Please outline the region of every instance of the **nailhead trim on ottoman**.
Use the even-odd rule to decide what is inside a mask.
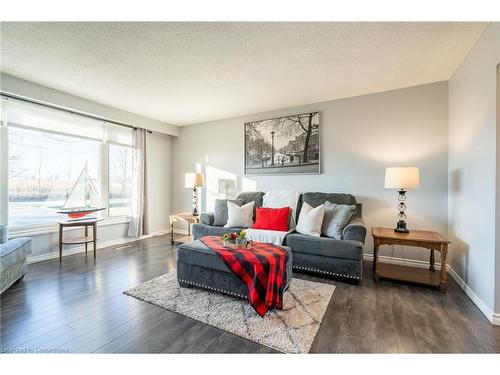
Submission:
[[[296,269],[310,271],[325,274],[351,279],[360,280],[360,277],[345,274],[333,273],[335,272],[326,271],[318,269],[301,266],[293,266],[293,269]]]
[[[205,285],[193,282],[187,280],[179,279],[178,281],[194,286],[219,292],[238,297],[246,299],[248,297],[247,296],[228,291],[221,289],[215,288]]]

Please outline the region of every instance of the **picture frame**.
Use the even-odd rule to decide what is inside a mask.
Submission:
[[[244,175],[278,175],[301,174],[321,174],[321,111],[309,112],[247,122],[244,125]]]

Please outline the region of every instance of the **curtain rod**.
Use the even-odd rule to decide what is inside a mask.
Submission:
[[[112,121],[108,119],[98,116],[92,115],[58,106],[31,99],[21,96],[0,91],[0,95],[8,100],[11,99],[18,100],[33,104],[42,106],[72,114],[81,116],[89,118],[96,120],[102,121],[137,130],[139,127],[124,123],[116,121]],[[145,129],[149,134],[153,133],[150,129]]]

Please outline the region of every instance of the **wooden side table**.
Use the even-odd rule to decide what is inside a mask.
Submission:
[[[197,214],[196,216],[191,213],[178,213],[170,215],[170,227],[171,231],[170,233],[171,245],[173,245],[175,241],[174,240],[174,226],[175,222],[180,221],[186,222],[188,226],[188,236],[185,236],[177,240],[177,242],[183,243],[192,241],[191,230],[191,225],[194,224],[199,223],[199,217]]]
[[[97,222],[101,221],[103,219],[91,219],[87,220],[63,221],[58,221],[59,227],[59,259],[62,263],[62,257],[63,245],[68,244],[85,244],[85,252],[87,255],[88,247],[88,243],[93,242],[94,258],[95,260],[96,258],[97,226]],[[64,238],[64,227],[84,227],[84,236],[67,239]],[[88,228],[92,226],[92,236],[88,236]]]
[[[440,291],[446,292],[446,259],[449,241],[439,233],[431,231],[426,231],[412,230],[408,233],[399,233],[389,228],[373,227],[371,230],[374,242],[373,265],[373,275],[375,282],[381,278],[399,281],[405,281],[425,285],[438,287]],[[384,244],[391,245],[404,245],[425,248],[430,250],[430,262],[429,269],[382,263],[379,262],[379,246]],[[435,250],[440,252],[441,256],[441,268],[439,273],[435,271],[434,265],[435,261],[434,254]]]

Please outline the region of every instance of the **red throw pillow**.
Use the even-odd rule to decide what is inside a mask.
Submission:
[[[288,231],[289,227],[289,223],[290,207],[277,208],[273,208],[257,207],[256,210],[256,219],[255,223],[252,228],[255,229],[261,229],[281,231]]]

